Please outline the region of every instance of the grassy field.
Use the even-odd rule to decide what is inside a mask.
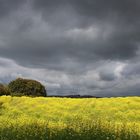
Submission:
[[[140,140],[140,97],[113,98],[87,99],[79,99],[57,98],[46,98],[40,97],[36,98],[26,97],[20,97],[0,96],[0,140]]]

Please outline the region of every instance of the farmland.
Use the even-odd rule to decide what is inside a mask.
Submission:
[[[92,139],[99,140],[140,140],[140,97],[129,97],[107,98],[103,98],[95,99],[97,98],[83,99],[57,98],[35,97],[37,98],[25,97],[26,96],[21,97],[1,96],[0,99],[0,140],[94,140]]]

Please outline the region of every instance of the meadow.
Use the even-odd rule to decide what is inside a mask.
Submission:
[[[97,98],[74,99],[66,98],[54,98],[38,97],[34,98],[25,96],[21,97],[1,96],[0,99],[0,140],[140,140],[140,97],[129,97],[107,98]]]

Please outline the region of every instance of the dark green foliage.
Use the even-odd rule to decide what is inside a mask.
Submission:
[[[10,93],[7,86],[5,86],[2,84],[0,84],[0,96],[3,95],[10,95]]]
[[[25,79],[19,78],[15,80],[10,82],[8,86],[10,90],[12,95],[23,96],[21,95],[34,96],[46,96],[46,91],[44,86],[39,82],[34,80],[29,79]]]

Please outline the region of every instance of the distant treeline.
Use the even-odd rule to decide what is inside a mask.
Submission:
[[[53,97],[66,98],[102,98],[100,97],[89,95],[63,95],[65,96],[57,95],[49,95],[46,97]]]

